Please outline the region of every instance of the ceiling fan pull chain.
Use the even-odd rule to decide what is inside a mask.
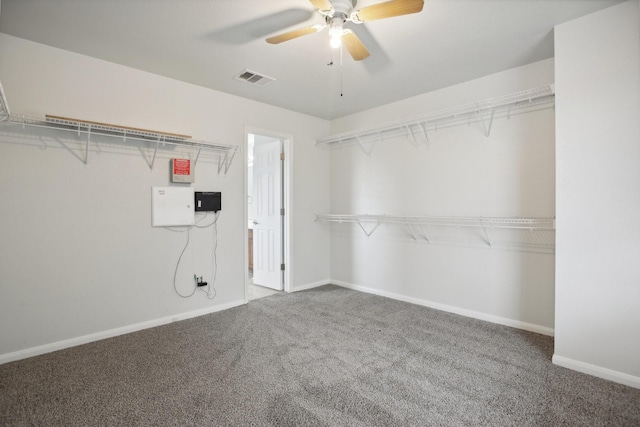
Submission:
[[[343,47],[341,44],[340,49],[340,94],[341,98],[343,95]]]

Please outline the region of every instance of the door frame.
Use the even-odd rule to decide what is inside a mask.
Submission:
[[[285,211],[283,229],[283,254],[284,258],[282,261],[285,265],[285,270],[283,276],[283,286],[284,292],[291,292],[292,287],[293,267],[291,253],[291,247],[293,239],[292,233],[293,195],[292,189],[293,177],[292,158],[293,160],[293,137],[292,135],[252,126],[245,125],[243,138],[244,142],[244,153],[243,157],[244,161],[243,195],[244,239],[244,251],[245,303],[248,302],[248,289],[249,285],[248,262],[248,163],[248,134],[255,134],[275,138],[282,140],[283,150],[285,157],[283,164],[283,175],[282,179],[283,187],[282,195],[283,199],[283,204]]]

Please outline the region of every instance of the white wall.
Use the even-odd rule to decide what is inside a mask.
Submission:
[[[417,148],[404,137],[376,145],[368,157],[356,146],[331,150],[331,212],[338,214],[359,214],[536,217],[553,217],[555,213],[554,112],[548,109],[494,121],[490,138],[485,137],[480,124],[444,129],[430,134],[431,146]],[[355,225],[332,225],[331,258],[331,278],[348,286],[543,333],[552,334],[554,325],[554,255],[464,245],[429,244],[413,241],[407,230],[396,226],[381,226],[369,238]],[[375,129],[380,124],[554,83],[553,60],[546,60],[332,121],[332,134],[357,129]]]
[[[210,301],[202,294],[183,300],[174,293],[172,282],[176,261],[186,241],[186,235],[150,227],[150,187],[169,185],[168,158],[186,153],[182,150],[160,152],[151,173],[145,161],[154,152],[137,143],[94,138],[87,167],[81,160],[85,154],[72,136],[48,130],[27,132],[0,127],[0,197],[0,361],[5,361],[245,302],[245,166],[244,153],[239,152],[227,175],[218,175],[214,159],[203,153],[197,166],[195,190],[223,191],[223,208],[218,227],[216,298]],[[245,126],[293,135],[293,289],[329,279],[329,238],[321,225],[314,222],[314,214],[329,204],[329,154],[313,146],[317,136],[328,133],[329,122],[99,60],[0,34],[0,77],[13,113],[40,115],[50,114],[191,135],[196,139],[243,146]],[[190,248],[185,254],[179,275],[185,293],[192,272],[211,277],[213,229],[194,229]]]
[[[555,363],[640,388],[640,77],[640,2],[633,0],[558,26],[555,30],[557,109],[557,228],[556,316]]]

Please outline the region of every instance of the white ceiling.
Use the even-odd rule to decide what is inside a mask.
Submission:
[[[368,59],[355,63],[345,50],[341,72],[339,55],[334,51],[333,66],[326,65],[332,60],[327,31],[305,36],[279,45],[266,44],[265,37],[289,30],[325,22],[307,0],[1,0],[0,32],[139,69],[288,109],[327,119],[339,117],[553,56],[553,29],[555,25],[616,4],[623,0],[426,0],[422,13],[366,23],[361,25],[349,24],[372,53]],[[277,79],[274,83],[260,89],[232,79],[246,68]],[[362,8],[380,2],[380,0],[359,0],[357,7]]]

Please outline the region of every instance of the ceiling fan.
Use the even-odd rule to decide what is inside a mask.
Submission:
[[[367,58],[370,54],[364,45],[352,30],[343,28],[344,24],[348,21],[358,24],[375,20],[416,13],[422,11],[425,0],[392,0],[355,10],[357,0],[309,0],[324,18],[327,25],[315,25],[287,32],[267,38],[266,41],[271,44],[277,44],[309,34],[316,33],[329,26],[330,44],[334,49],[344,45],[354,60],[359,61]]]

